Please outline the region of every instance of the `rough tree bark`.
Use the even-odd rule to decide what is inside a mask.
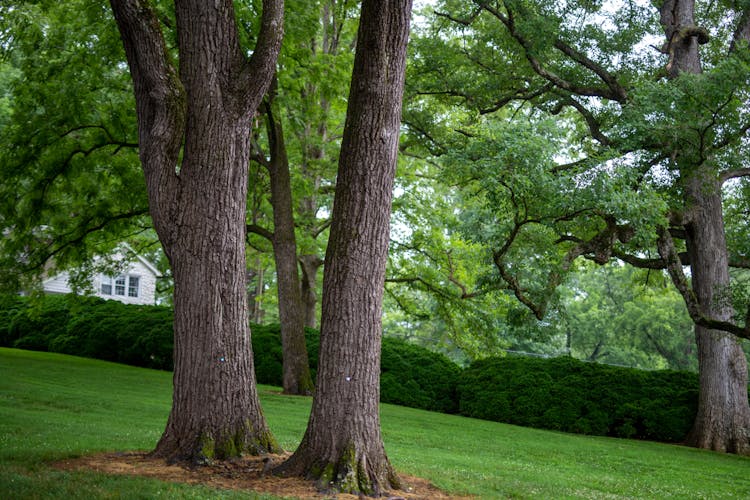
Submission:
[[[700,383],[698,412],[692,429],[687,438],[688,444],[717,451],[750,455],[750,408],[748,404],[748,375],[746,358],[737,338],[729,333],[696,325],[695,330],[698,352]],[[687,209],[685,229],[693,288],[703,314],[720,321],[731,321],[734,312],[731,303],[725,295],[729,288],[729,260],[724,231],[721,183],[716,167],[712,165],[710,158],[699,163],[689,158],[678,158],[682,176],[684,205]],[[702,73],[698,48],[706,39],[705,31],[695,26],[694,16],[695,0],[668,0],[661,6],[661,20],[667,39],[668,64],[667,71],[670,78],[676,78],[682,73]]]
[[[322,309],[320,358],[314,402],[307,430],[299,447],[292,457],[277,469],[277,473],[318,478],[323,488],[333,487],[341,491],[377,495],[386,490],[399,487],[399,481],[386,456],[380,432],[379,415],[379,367],[382,330],[381,318],[393,183],[395,171],[411,2],[398,0],[375,1],[365,0],[362,6],[352,82],[340,158],[331,229],[325,263]]]
[[[146,0],[111,0],[134,84],[139,130],[140,156],[146,179],[151,213],[155,227],[171,265],[174,277],[175,347],[174,387],[172,411],[154,454],[172,460],[202,461],[236,455],[242,452],[260,453],[279,449],[264,420],[257,395],[250,338],[246,286],[245,225],[251,119],[271,81],[282,38],[283,0],[264,0],[260,34],[252,57],[248,62],[240,48],[231,0],[184,0],[175,2],[179,55],[179,74],[172,63],[154,10]]]

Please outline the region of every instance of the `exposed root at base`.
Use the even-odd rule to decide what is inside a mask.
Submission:
[[[125,453],[107,453],[66,460],[53,464],[54,468],[65,470],[89,470],[105,473],[148,477],[165,481],[192,484],[199,484],[215,488],[239,490],[249,490],[278,496],[305,499],[331,498],[318,490],[316,482],[294,477],[278,477],[271,474],[271,469],[286,460],[290,454],[254,456],[245,456],[224,461],[215,461],[212,465],[167,464],[165,460],[151,457],[145,452],[129,452]],[[426,480],[420,478],[400,475],[404,483],[404,489],[394,493],[392,498],[417,499],[469,499],[474,497],[450,495],[434,487]],[[337,500],[356,500],[360,496],[341,493],[336,495]]]

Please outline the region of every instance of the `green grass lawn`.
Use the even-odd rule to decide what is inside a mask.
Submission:
[[[386,449],[395,467],[401,472],[426,478],[446,491],[491,498],[750,498],[750,459],[664,444],[572,435],[536,430],[388,405],[382,405],[382,423]],[[37,498],[274,498],[247,493],[222,491],[137,478],[55,470],[48,466],[51,461],[102,451],[147,450],[153,448],[163,429],[170,408],[171,374],[69,356],[0,348],[0,499]],[[276,388],[260,386],[261,398],[271,428],[285,449],[294,449],[304,431],[311,399],[281,396]]]

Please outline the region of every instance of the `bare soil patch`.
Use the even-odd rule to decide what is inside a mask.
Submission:
[[[216,488],[239,490],[247,490],[279,496],[301,499],[312,499],[335,498],[340,500],[357,499],[361,497],[349,494],[333,494],[319,491],[315,482],[296,478],[276,477],[267,472],[274,466],[281,463],[288,455],[273,455],[265,457],[243,457],[235,460],[218,462],[211,465],[190,466],[183,464],[168,464],[162,459],[153,458],[142,452],[129,452],[127,453],[104,453],[58,462],[53,467],[64,470],[91,470],[104,473],[152,477],[165,481],[192,484],[200,484]],[[436,488],[425,479],[403,475],[399,475],[406,489],[391,492],[385,497],[396,499],[466,499],[471,497],[452,496]]]

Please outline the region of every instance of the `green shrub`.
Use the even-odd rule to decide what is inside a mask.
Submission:
[[[172,368],[173,335],[172,330],[172,310],[164,307],[128,305],[115,301],[72,295],[53,295],[35,299],[17,297],[0,301],[0,306],[7,306],[0,313],[0,327],[6,332],[1,344],[31,350],[49,351],[120,362],[138,366],[168,370]]]
[[[49,343],[54,338],[65,334],[65,328],[70,316],[70,311],[73,301],[70,297],[62,295],[55,295],[38,300],[24,299],[17,304],[16,311],[9,323],[7,337],[8,344],[13,347],[32,350],[47,351]]]
[[[381,401],[406,406],[444,412],[457,412],[456,386],[460,372],[460,368],[442,355],[397,339],[385,338],[382,343],[381,366]],[[252,339],[256,376],[259,383],[280,386],[283,382],[280,325],[251,325]],[[315,380],[319,348],[319,333],[315,330],[306,328],[306,341],[313,380]]]
[[[582,362],[569,358],[540,359],[510,356],[477,361],[464,371],[458,386],[460,412],[464,415],[514,424],[576,433],[677,442],[682,440],[690,429],[697,409],[698,378],[696,374],[684,372],[658,371],[649,372]]]
[[[381,360],[381,401],[406,406],[447,413],[455,413],[458,409],[456,394],[456,389],[460,372],[460,368],[443,355],[399,339],[384,338],[382,343]]]
[[[279,386],[283,386],[282,353],[280,327],[279,325],[261,325],[251,324],[251,336],[256,378],[258,383]]]
[[[19,311],[25,308],[25,302],[23,298],[17,295],[11,294],[0,294],[0,346],[6,347],[10,347],[17,338],[10,337],[10,327],[12,322]]]

